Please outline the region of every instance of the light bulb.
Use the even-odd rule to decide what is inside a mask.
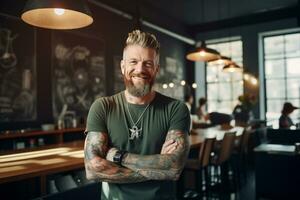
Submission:
[[[197,88],[197,84],[195,83],[193,83],[192,86],[192,88]]]
[[[248,74],[244,74],[244,78],[247,82],[250,78],[250,75]]]
[[[204,57],[206,53],[205,51],[200,51],[200,56],[203,56]]]
[[[258,82],[256,78],[252,78],[251,81],[251,82],[253,85],[257,85]]]
[[[59,8],[55,8],[54,11],[55,14],[61,16],[59,15],[63,15],[65,13],[65,9]]]
[[[186,83],[183,79],[180,84],[183,86],[187,84]]]
[[[225,63],[224,62],[222,59],[218,59],[217,62],[217,63],[221,65]]]
[[[163,89],[167,89],[168,87],[168,85],[166,84],[164,84],[162,85]]]
[[[169,83],[169,87],[172,88],[174,87],[174,83],[170,82],[172,83]]]

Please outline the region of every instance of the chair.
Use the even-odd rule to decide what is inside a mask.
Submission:
[[[210,158],[210,154],[211,154],[215,138],[206,138],[199,149],[199,153],[198,158],[194,159],[188,159],[185,166],[183,173],[183,174],[187,171],[191,171],[195,172],[196,176],[195,175],[196,179],[195,184],[197,193],[193,192],[189,192],[189,191],[184,194],[184,198],[190,198],[194,196],[196,197],[197,196],[202,195],[203,191],[203,184],[202,186],[203,180],[203,173],[204,171],[205,179],[205,189],[207,189],[209,181],[208,173],[208,169],[207,168],[209,164]],[[184,181],[184,178],[181,179]]]
[[[72,173],[73,178],[78,186],[80,186],[88,184],[92,182],[96,182],[93,180],[89,180],[86,178],[86,174],[84,168],[83,170],[79,170]]]
[[[233,182],[238,183],[241,181],[240,173],[244,170],[240,169],[243,167],[243,158],[242,145],[244,145],[243,142],[244,137],[246,128],[244,127],[235,127],[231,130],[235,130],[236,132],[234,140],[234,144],[232,152],[232,160],[231,158],[233,169],[233,176],[235,180],[235,181]]]
[[[71,175],[65,175],[63,176],[59,176],[61,177],[56,178],[55,183],[57,188],[59,192],[64,191],[71,189],[76,188],[78,187],[75,181]]]
[[[97,200],[101,199],[101,183],[97,182],[93,182],[81,186],[60,192],[43,196],[35,199],[33,200]]]
[[[249,146],[249,142],[251,135],[256,131],[250,128],[247,128],[244,133],[242,138],[241,145],[241,161],[242,165],[245,170],[244,172],[248,171],[247,170],[248,162]],[[247,176],[244,177],[247,179]],[[245,175],[247,174],[245,173],[244,173]]]
[[[220,188],[223,189],[229,185],[229,179],[228,175],[229,169],[229,162],[228,162],[233,150],[235,137],[236,132],[226,132],[222,141],[221,142],[220,148],[215,151],[212,158],[211,159],[211,163],[212,169],[216,168],[217,173],[216,180],[213,184],[213,185],[217,185],[217,183],[221,183],[222,187]]]

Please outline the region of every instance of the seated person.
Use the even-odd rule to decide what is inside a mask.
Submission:
[[[189,94],[188,94],[184,96],[184,100],[186,105],[188,108],[188,109],[190,112],[191,114],[192,105],[194,101],[193,95]]]
[[[283,106],[283,108],[281,112],[281,115],[279,119],[279,128],[289,128],[293,125],[294,125],[293,121],[292,120],[289,116],[295,109],[297,109],[299,108],[294,106],[289,102],[285,102]]]
[[[232,116],[228,114],[216,112],[211,112],[210,114],[209,112],[209,117],[211,124],[211,125],[215,126],[217,125],[221,125],[221,128],[224,129],[230,129],[233,127],[230,125],[231,119],[232,121]]]
[[[206,122],[204,121],[208,120],[208,116],[205,110],[205,106],[207,101],[206,98],[202,97],[200,99],[199,97],[198,104],[199,102],[199,106],[198,108],[197,106],[196,113],[198,117],[199,121]]]

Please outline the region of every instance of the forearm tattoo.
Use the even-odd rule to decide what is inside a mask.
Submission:
[[[138,172],[118,165],[105,159],[107,153],[109,149],[108,146],[108,137],[107,133],[99,132],[88,132],[85,142],[84,153],[85,167],[88,180],[89,179],[97,179],[101,181],[109,182],[114,183],[131,183],[140,182],[149,180]]]
[[[123,160],[122,164],[132,170],[138,172],[144,176],[152,180],[176,180],[178,179],[183,168],[188,155],[189,149],[189,145],[188,134],[186,134],[181,131],[173,130],[168,132],[167,136],[165,141],[171,140],[175,140],[178,144],[176,150],[171,154],[164,154],[150,155],[144,156],[130,153],[125,156]]]

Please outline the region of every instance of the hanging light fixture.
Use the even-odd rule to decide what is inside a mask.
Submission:
[[[243,68],[235,63],[236,62],[232,62],[228,64],[223,67],[223,71],[226,72],[231,72],[229,73],[238,72],[242,72],[243,70]]]
[[[199,43],[196,44],[196,49],[193,51],[188,53],[186,57],[188,60],[193,61],[202,61],[206,62],[218,59],[220,57],[220,53],[216,50],[215,49],[207,48],[206,45],[205,41],[201,41],[199,46]],[[202,0],[201,3],[201,20],[203,24],[205,22],[205,18],[204,13],[205,7],[204,9],[205,4],[204,0]]]
[[[230,64],[232,61],[230,57],[220,55],[218,59],[210,61],[208,62],[212,64],[226,65]]]
[[[53,29],[75,29],[84,27],[90,25],[93,21],[90,10],[89,9],[83,0],[28,0],[21,16],[22,20],[31,25],[44,28]]]
[[[189,60],[194,61],[204,61],[206,62],[216,60],[220,57],[220,53],[216,50],[209,48],[207,48],[205,43],[206,42],[202,41],[200,47],[196,48],[197,49],[187,54],[186,58]]]

